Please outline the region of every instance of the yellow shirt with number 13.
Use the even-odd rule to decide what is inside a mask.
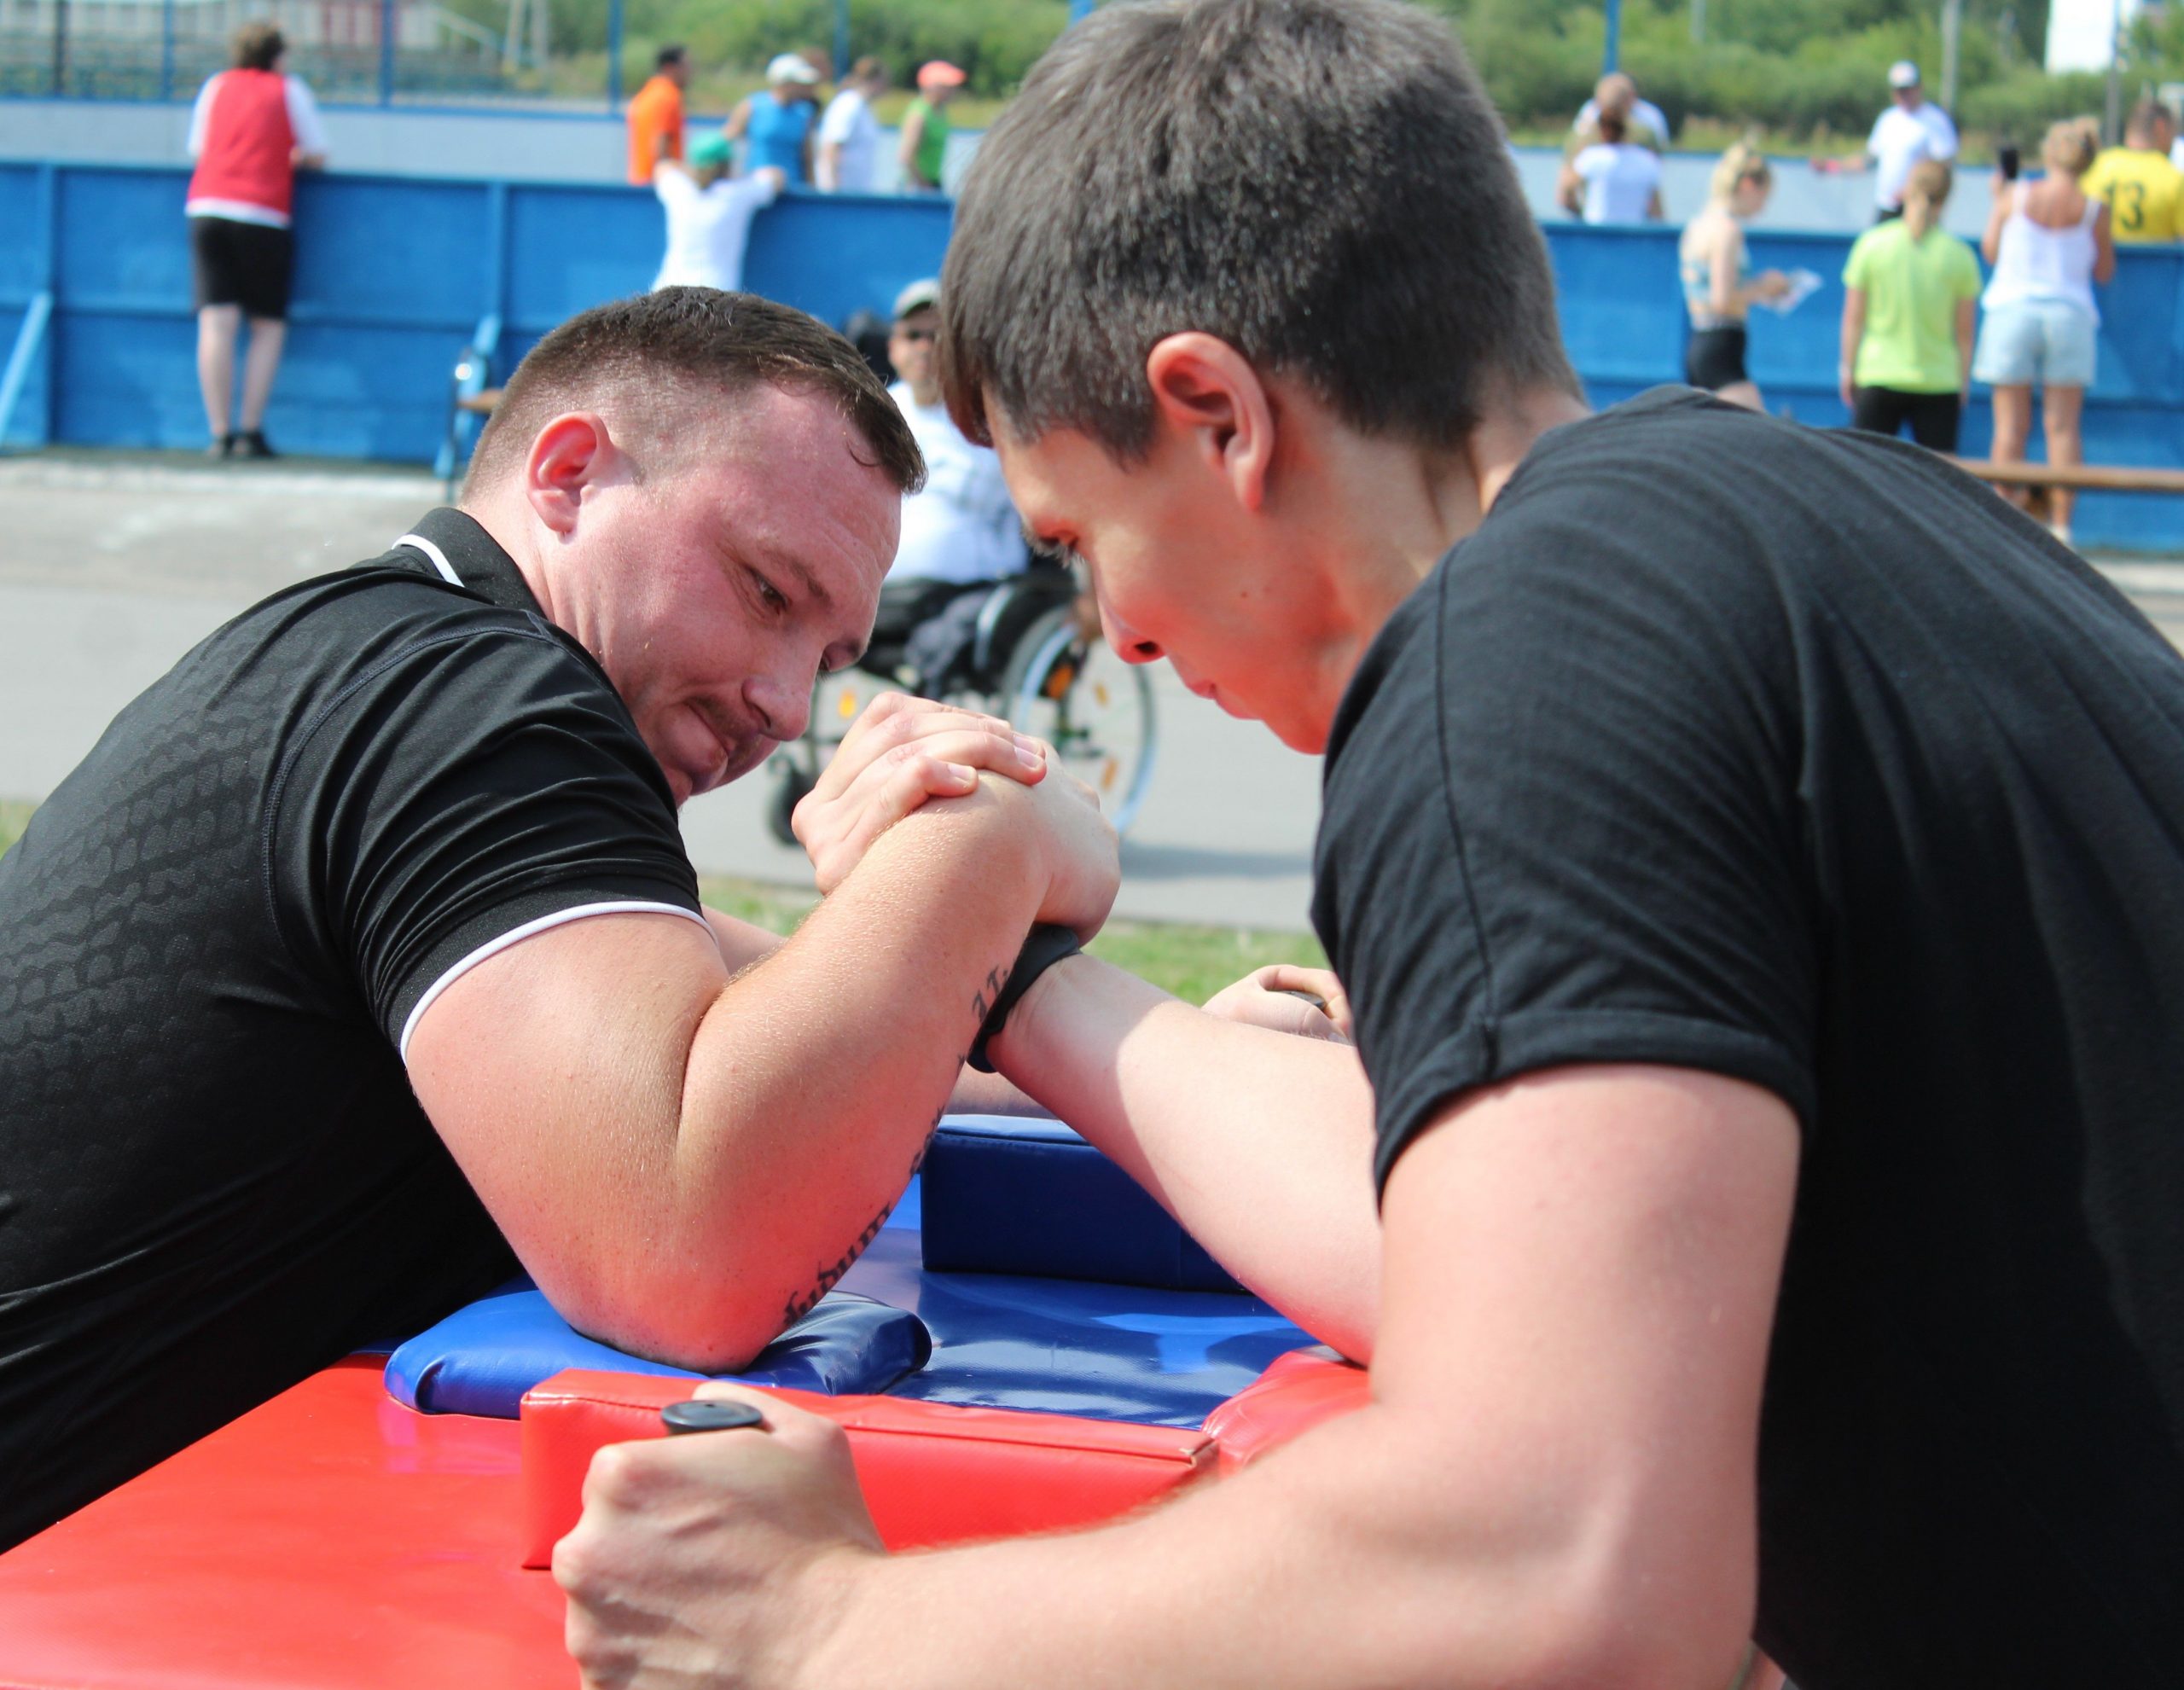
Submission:
[[[2179,237],[2180,212],[2184,210],[2184,175],[2159,153],[2118,146],[2103,150],[2079,181],[2082,191],[2109,204],[2112,236],[2119,243],[2174,241]]]

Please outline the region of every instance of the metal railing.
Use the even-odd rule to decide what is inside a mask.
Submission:
[[[520,24],[514,35],[435,0],[0,0],[0,96],[171,101],[190,98],[206,78],[229,64],[229,44],[235,27],[252,19],[267,19],[279,27],[289,45],[288,67],[330,103],[496,102],[551,99],[552,75],[538,24],[525,19],[526,7],[492,9]],[[544,0],[531,0],[528,18],[543,20]]]

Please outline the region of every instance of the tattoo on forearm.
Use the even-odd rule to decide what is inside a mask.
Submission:
[[[806,1315],[856,1263],[894,1211],[894,1202],[891,1200],[864,1226],[847,1249],[832,1263],[820,1269],[813,1283],[803,1292],[792,1296],[784,1305],[781,1320],[784,1327]],[[974,993],[972,1004],[974,1030],[984,1023],[1013,971],[1013,962],[1005,962],[991,967]],[[904,1183],[921,1170],[931,1140],[946,1106],[944,1101],[915,1156]],[[958,1071],[967,1060],[967,1052],[956,1064]]]
[[[833,1263],[821,1269],[813,1283],[805,1292],[791,1297],[784,1305],[781,1321],[784,1328],[806,1315],[839,1281],[861,1256],[895,1210],[896,1203],[891,1199],[864,1227],[847,1250]],[[920,1142],[904,1180],[904,1185],[921,1170],[932,1140],[947,1109],[944,1101]],[[967,1054],[956,1063],[959,1070],[967,1057]]]
[[[866,1224],[851,1244],[834,1263],[821,1269],[816,1281],[804,1292],[791,1297],[783,1307],[782,1321],[784,1327],[806,1315],[851,1268],[883,1226],[895,1207],[891,1200]]]
[[[1013,972],[1014,961],[992,967],[973,997],[973,1027],[982,1026]]]

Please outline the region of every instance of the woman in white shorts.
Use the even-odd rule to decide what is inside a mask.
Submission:
[[[2030,433],[2033,386],[2041,386],[2048,460],[2055,466],[2082,463],[2081,420],[2083,393],[2094,376],[2099,313],[2092,287],[2111,277],[2115,263],[2106,205],[2082,193],[2077,183],[2098,149],[2090,124],[2076,119],[2051,126],[2042,146],[2045,176],[2026,183],[1995,179],[1995,197],[1981,247],[1995,270],[1981,299],[1985,315],[1975,352],[1972,375],[1993,388],[1994,432],[1991,457],[1995,463],[2024,462]],[[2075,494],[2059,487],[2053,493],[2051,531],[2067,544]]]

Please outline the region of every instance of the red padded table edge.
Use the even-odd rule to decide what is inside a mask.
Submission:
[[[1204,1428],[1219,1446],[1219,1470],[1225,1473],[1246,1465],[1323,1422],[1365,1407],[1371,1400],[1370,1379],[1367,1371],[1327,1351],[1294,1350],[1275,1359],[1256,1382],[1217,1408],[1206,1420]]]
[[[836,1420],[846,1430],[861,1485],[882,1539],[892,1548],[915,1548],[1092,1524],[1149,1502],[1212,1467],[1213,1442],[1200,1432],[877,1396],[828,1397],[784,1389],[764,1393]],[[575,1525],[590,1457],[604,1444],[664,1436],[659,1410],[690,1395],[690,1380],[569,1369],[527,1392],[522,1404],[526,1565],[548,1565],[553,1544]]]
[[[0,1683],[15,1690],[87,1690],[113,1685],[140,1690],[512,1690],[574,1686],[577,1675],[562,1646],[564,1600],[549,1576],[520,1568],[520,1435],[514,1422],[415,1414],[385,1395],[380,1358],[363,1357],[315,1375],[0,1557]]]

